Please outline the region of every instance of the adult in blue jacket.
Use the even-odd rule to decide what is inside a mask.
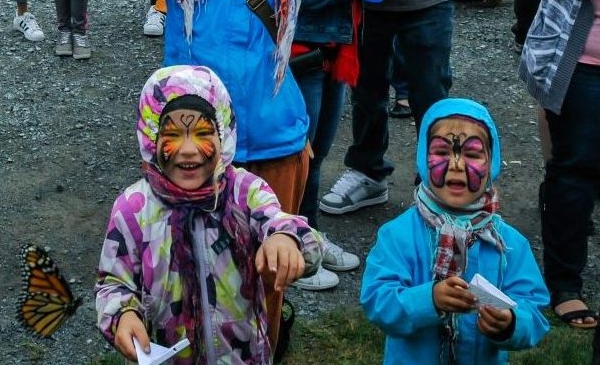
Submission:
[[[415,189],[415,205],[379,229],[376,243],[368,256],[361,289],[361,303],[368,319],[376,324],[386,335],[384,364],[507,364],[509,350],[518,350],[535,346],[549,330],[549,325],[541,310],[549,303],[549,295],[527,239],[495,213],[498,206],[497,194],[492,183],[498,176],[501,162],[499,138],[492,119],[484,107],[470,100],[462,99],[443,99],[432,106],[424,116],[417,147],[417,168],[423,182]],[[478,303],[467,284],[477,272],[517,303],[513,308],[502,310]]]

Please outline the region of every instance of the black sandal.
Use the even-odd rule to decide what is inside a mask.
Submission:
[[[551,306],[556,316],[562,321],[572,327],[586,329],[592,329],[597,327],[599,318],[597,313],[590,309],[584,309],[571,311],[561,314],[556,311],[557,306],[571,300],[576,300],[580,301],[587,306],[579,293],[573,292],[557,292],[552,294]],[[578,323],[572,321],[576,319],[585,319],[586,317],[590,317],[594,319],[594,323]]]

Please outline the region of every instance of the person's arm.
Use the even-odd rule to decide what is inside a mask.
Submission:
[[[542,311],[549,303],[549,294],[527,239],[517,232],[511,229],[506,229],[504,236],[508,248],[506,254],[507,265],[501,288],[504,293],[517,302],[517,306],[512,310],[514,315],[514,329],[511,336],[503,341],[496,341],[499,348],[506,350],[518,350],[533,347],[544,337],[549,330],[549,324]]]
[[[293,240],[296,244],[302,255],[304,262],[304,276],[312,275],[318,268],[321,262],[322,256],[322,240],[319,234],[309,226],[305,218],[300,216],[288,214],[281,211],[281,207],[275,195],[272,190],[265,181],[247,172],[240,172],[237,181],[245,180],[250,182],[246,196],[246,204],[250,210],[250,228],[261,245],[269,237],[276,234],[284,234]]]
[[[97,279],[94,289],[96,295],[97,325],[104,337],[114,346],[116,330],[122,315],[127,312],[133,312],[141,318],[143,317],[140,289],[134,279],[139,275],[140,267],[139,257],[136,256],[137,250],[133,241],[134,235],[126,223],[128,216],[133,216],[124,195],[121,195],[113,206],[101,254],[98,268]]]
[[[418,223],[402,215],[401,217],[383,226],[379,230],[376,243],[367,257],[365,270],[363,276],[360,301],[367,318],[381,329],[386,334],[392,336],[402,336],[409,335],[427,327],[437,326],[443,318],[442,314],[437,311],[433,301],[433,289],[434,281],[427,279],[431,276],[429,267],[424,267],[425,262],[431,262],[428,243],[415,244],[414,240],[418,233],[413,232],[414,228]]]

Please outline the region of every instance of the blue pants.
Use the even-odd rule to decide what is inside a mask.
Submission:
[[[600,149],[598,145],[600,138],[600,66],[578,64],[572,78],[559,115],[546,111],[552,145],[552,158],[547,162],[544,186],[542,221],[542,236],[544,247],[544,272],[546,281],[551,293],[564,292],[580,293],[582,286],[581,273],[587,261],[587,238],[586,227],[594,208],[594,204],[600,193]]]
[[[323,161],[328,154],[335,137],[343,108],[345,96],[345,84],[332,80],[330,75],[321,70],[315,70],[296,78],[304,98],[310,120],[308,135],[314,154],[314,158],[310,160],[307,180],[303,198],[300,208],[300,215],[306,216],[311,227],[317,229],[318,196],[320,183],[320,169]]]
[[[390,82],[389,69],[393,51],[394,36],[398,38],[398,45],[403,56],[408,83],[409,101],[418,130],[425,111],[435,102],[446,97],[451,86],[449,59],[451,50],[452,22],[454,7],[452,2],[448,1],[425,9],[407,12],[398,12],[365,10],[362,28],[362,38],[359,44],[360,71],[358,83],[352,94],[353,144],[349,147],[344,160],[346,166],[359,171],[374,179],[379,181],[391,174],[394,168],[392,164],[383,158],[389,144],[388,118],[389,90]]]
[[[400,49],[400,45],[398,45],[398,38],[394,37],[394,42],[393,51],[394,49],[393,56],[391,66],[391,78],[390,83],[395,92],[394,97],[395,101],[399,100],[408,99],[408,83],[407,79],[408,77],[405,70],[404,58]]]

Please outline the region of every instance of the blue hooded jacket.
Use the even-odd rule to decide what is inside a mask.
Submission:
[[[416,207],[412,206],[399,216],[382,226],[378,231],[376,243],[368,255],[363,276],[360,300],[367,318],[380,328],[386,335],[384,365],[412,364],[429,365],[447,364],[440,356],[440,328],[445,322],[438,314],[433,301],[433,266],[437,244],[434,230],[426,224]],[[479,239],[468,250],[467,267],[462,279],[468,282],[478,272],[518,304],[513,310],[515,321],[515,328],[511,337],[501,342],[488,338],[478,330],[476,313],[457,314],[455,349],[457,365],[505,365],[508,360],[508,351],[529,348],[536,345],[549,330],[549,325],[542,313],[543,308],[549,304],[549,295],[527,239],[514,228],[497,218],[496,229],[506,243],[506,251],[500,252],[492,245]],[[491,117],[483,106],[467,99],[444,99],[433,105],[424,116],[420,131],[417,152],[417,166],[424,182],[428,182],[427,157],[427,135],[432,125],[440,119],[454,115],[461,115],[481,121],[487,126],[492,143],[491,152],[491,180],[495,180],[500,172],[500,145],[497,130]]]
[[[257,15],[250,10],[245,0],[209,0],[203,1],[187,0],[194,8],[191,23],[192,27],[191,38],[187,40],[182,5],[176,0],[167,0],[168,11],[166,16],[164,46],[164,66],[179,65],[200,65],[207,66],[220,76],[230,94],[237,123],[237,143],[234,161],[242,163],[286,157],[302,151],[306,147],[309,121],[303,97],[288,67],[284,80],[278,92],[274,95],[275,85],[274,73],[276,66],[274,55],[276,47],[265,26]],[[267,0],[272,8],[274,8],[273,0]]]

